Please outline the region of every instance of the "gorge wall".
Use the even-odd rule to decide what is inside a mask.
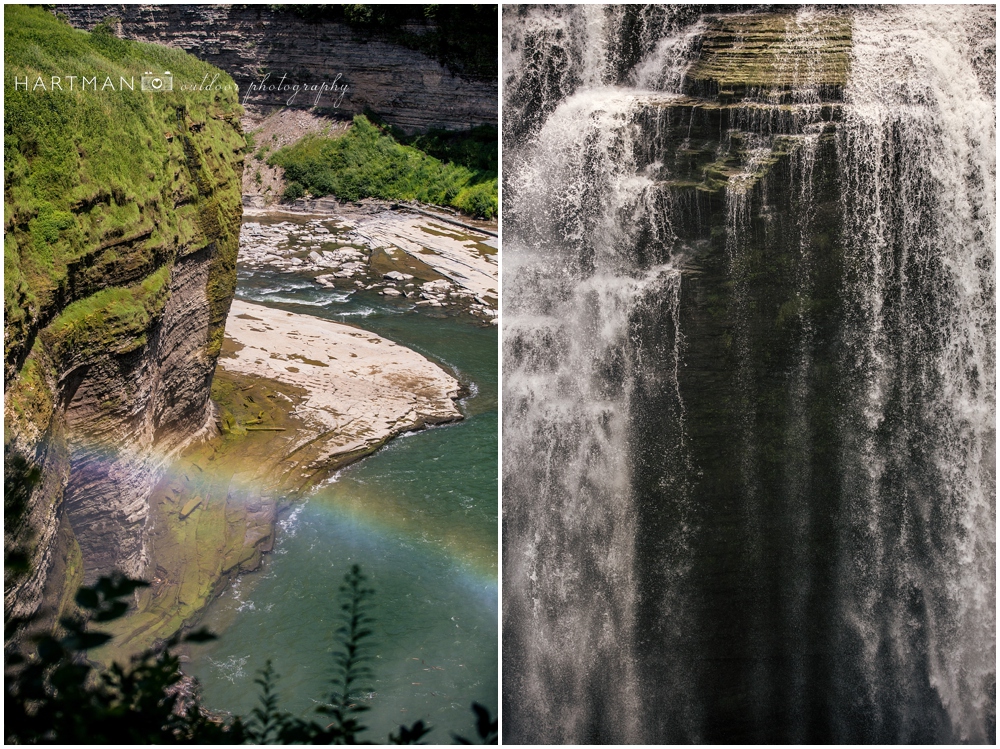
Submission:
[[[169,69],[179,77],[201,78],[221,72],[178,50],[121,40],[102,28],[90,34],[75,30],[41,9],[9,5],[5,10],[5,172],[5,458],[8,482],[25,478],[33,466],[42,474],[5,524],[5,547],[22,552],[29,562],[23,574],[5,576],[6,616],[30,613],[43,597],[54,604],[71,585],[115,570],[147,578],[148,499],[168,454],[202,431],[214,429],[209,390],[236,281],[235,266],[242,209],[240,187],[245,142],[238,122],[242,112],[231,80],[220,74],[229,91],[142,92],[139,77],[147,70]],[[96,77],[97,85],[80,88],[83,77]]]
[[[317,86],[324,83],[347,87],[345,95],[323,93],[317,106],[336,107],[347,116],[372,111],[407,132],[431,128],[464,129],[481,124],[496,125],[498,108],[496,80],[477,80],[457,75],[428,55],[391,42],[379,34],[361,31],[334,21],[312,22],[287,11],[261,6],[218,5],[186,6],[134,5],[65,5],[58,8],[76,27],[88,29],[111,15],[120,18],[123,37],[178,47],[228,72],[236,82],[246,105],[268,110],[288,105],[307,109],[316,103],[316,94],[300,92],[289,102],[292,91],[251,90],[251,84],[277,84],[286,75],[285,84]]]
[[[504,693],[505,739],[514,742],[718,743],[991,742],[995,739],[995,17],[993,8],[744,9],[654,6],[504,7]]]

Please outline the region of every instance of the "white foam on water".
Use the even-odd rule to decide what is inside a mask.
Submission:
[[[218,661],[209,657],[209,661],[220,676],[231,683],[235,684],[246,680],[247,674],[245,668],[250,656],[234,656]]]
[[[277,523],[284,536],[291,537],[297,533],[299,526],[299,519],[307,503],[304,501],[295,505],[286,516],[281,519]]]

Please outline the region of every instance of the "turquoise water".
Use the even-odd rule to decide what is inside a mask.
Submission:
[[[422,352],[446,368],[471,389],[462,405],[465,421],[399,437],[372,456],[339,472],[332,480],[282,518],[276,546],[261,572],[245,575],[208,610],[204,623],[222,636],[218,641],[196,648],[184,670],[200,679],[206,706],[244,715],[255,706],[258,690],[252,681],[270,658],[281,677],[277,686],[283,708],[305,717],[329,695],[333,638],[338,612],[337,591],[350,565],[359,564],[376,592],[372,612],[376,620],[372,651],[374,674],[364,716],[369,740],[381,741],[400,724],[423,719],[435,728],[429,739],[450,744],[452,732],[474,736],[473,700],[497,710],[497,332],[465,317],[434,316],[372,293],[323,289],[300,275],[259,271],[241,273],[237,295],[244,300],[358,325]]]

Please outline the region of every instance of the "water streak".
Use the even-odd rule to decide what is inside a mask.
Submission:
[[[852,319],[845,364],[858,384],[858,399],[844,421],[851,436],[843,460],[855,470],[847,480],[852,504],[853,532],[866,539],[865,552],[844,563],[839,584],[850,627],[843,637],[859,642],[879,735],[904,735],[912,716],[905,708],[878,707],[890,673],[901,690],[928,679],[946,709],[955,741],[984,742],[996,725],[991,692],[995,679],[995,315],[995,103],[990,86],[978,85],[976,55],[996,35],[993,9],[970,6],[950,9],[922,7],[906,13],[893,9],[859,15],[855,20],[851,78],[845,120],[839,131],[850,284],[847,289]]]

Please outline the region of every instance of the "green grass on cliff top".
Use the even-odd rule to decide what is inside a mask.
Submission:
[[[238,93],[230,77],[180,50],[119,39],[103,25],[91,33],[76,30],[39,7],[5,6],[4,136],[5,306],[8,333],[41,308],[52,305],[66,279],[68,264],[112,239],[146,227],[154,231],[150,244],[175,233],[172,196],[181,187],[170,167],[183,157],[181,145],[169,137],[178,130],[179,112],[185,112],[189,122],[207,122],[211,117],[238,117]],[[169,71],[173,77],[173,91],[141,91],[141,78],[147,71],[160,75]],[[229,90],[191,90],[207,77]],[[97,85],[80,90],[82,76],[97,79]],[[134,83],[134,91],[122,86],[121,79]],[[61,90],[53,86],[52,76],[60,77]],[[77,77],[70,92],[70,76]]]
[[[333,138],[316,135],[308,136],[274,154],[268,163],[283,167],[289,184],[286,197],[300,197],[305,190],[316,196],[333,195],[345,201],[373,197],[389,200],[415,200],[430,204],[453,207],[477,218],[491,219],[497,215],[497,175],[493,159],[494,170],[473,168],[458,163],[442,161],[415,147],[404,145],[372,123],[364,115],[358,115],[346,134]]]

